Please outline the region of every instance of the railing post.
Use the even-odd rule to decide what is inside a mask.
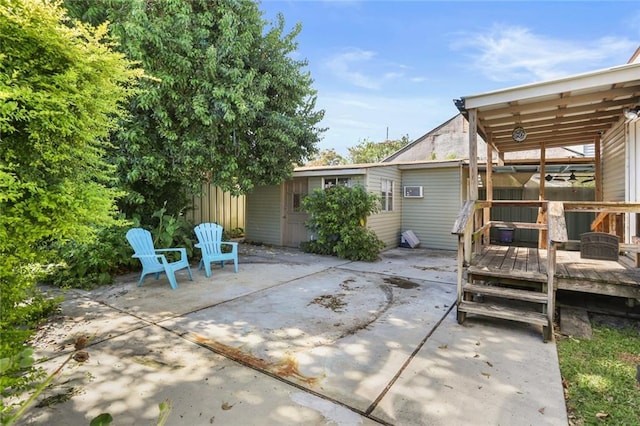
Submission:
[[[546,306],[549,325],[545,331],[545,340],[553,340],[553,327],[555,304],[555,284],[557,243],[567,242],[568,238],[564,213],[563,202],[547,202],[547,238],[546,242],[547,246],[547,306]]]

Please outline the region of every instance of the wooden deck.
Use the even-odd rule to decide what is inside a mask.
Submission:
[[[636,299],[640,299],[640,268],[634,268],[627,259],[621,257],[619,262],[602,260],[582,259],[579,251],[570,251],[558,250],[556,256],[555,289],[598,294]],[[511,278],[543,283],[547,282],[547,250],[525,247],[491,245],[484,248],[483,252],[474,256],[467,273],[483,275],[488,274],[505,279]]]

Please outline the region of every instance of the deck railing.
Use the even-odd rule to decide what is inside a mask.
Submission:
[[[619,225],[613,226],[617,216],[628,213],[640,214],[640,203],[580,201],[548,201],[526,200],[470,200],[465,202],[453,226],[452,233],[458,236],[458,299],[462,297],[462,291],[464,268],[471,263],[473,254],[482,252],[483,248],[490,244],[489,232],[492,227],[507,227],[515,229],[536,229],[540,231],[540,241],[539,248],[547,250],[547,267],[550,303],[549,308],[553,307],[553,280],[555,273],[556,263],[555,256],[558,245],[568,241],[564,211],[579,212],[594,212],[598,214],[592,225],[593,230],[606,221],[609,225],[608,231],[616,230],[616,235],[621,236],[623,228]],[[537,208],[539,213],[536,223],[495,221],[489,220],[491,208],[495,207],[528,208]],[[636,267],[638,267],[638,254],[640,250],[640,238],[632,235],[629,241],[620,237],[620,250],[636,254]]]
[[[481,253],[484,247],[490,245],[490,231],[492,227],[507,227],[515,229],[539,229],[539,249],[546,250],[546,283],[542,290],[547,295],[546,312],[548,324],[552,326],[555,307],[556,254],[559,245],[569,241],[565,219],[565,211],[580,212],[596,212],[597,216],[594,222],[594,227],[606,221],[610,223],[618,219],[609,219],[617,215],[632,213],[640,213],[640,203],[546,201],[512,200],[487,201],[481,200],[471,200],[465,202],[451,232],[458,236],[458,251],[457,300],[460,307],[464,297],[465,269],[472,264],[474,254]],[[536,223],[495,221],[490,220],[492,208],[534,208],[538,210]],[[638,252],[640,252],[640,238],[632,235],[629,242],[621,238],[620,251],[636,252],[636,268],[638,265]],[[519,279],[515,270],[512,279]],[[618,225],[615,229],[624,229]]]
[[[480,253],[483,247],[489,245],[489,232],[492,227],[507,227],[517,229],[538,229],[545,240],[543,248],[547,249],[547,281],[546,285],[547,303],[546,311],[549,323],[553,324],[554,302],[554,281],[556,266],[556,252],[558,244],[568,241],[563,204],[562,202],[547,201],[490,201],[472,200],[465,202],[451,232],[458,236],[458,259],[457,296],[458,304],[463,300],[464,266],[471,264],[473,253]],[[540,213],[536,223],[523,222],[483,221],[490,216],[491,207],[537,208]]]

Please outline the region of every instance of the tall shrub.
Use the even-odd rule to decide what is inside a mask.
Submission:
[[[384,247],[384,243],[378,238],[372,230],[366,227],[366,220],[369,215],[379,210],[380,201],[378,196],[367,192],[362,186],[349,187],[335,186],[325,190],[317,189],[303,200],[303,207],[309,214],[307,226],[312,232],[314,237],[311,241],[303,243],[301,247],[304,251],[321,254],[329,254],[351,260],[373,261],[377,259],[380,250]]]
[[[40,295],[35,285],[41,271],[39,265],[52,261],[52,242],[70,240],[89,240],[95,227],[110,225],[114,222],[115,200],[120,194],[107,186],[115,170],[103,160],[105,141],[124,111],[121,104],[130,94],[141,72],[120,54],[113,51],[111,43],[106,39],[107,25],[95,28],[71,22],[57,3],[41,0],[0,0],[0,301],[0,391],[3,397],[20,390],[30,379],[21,372],[27,365],[20,355],[37,319],[52,307]],[[8,409],[0,401],[0,415]]]
[[[236,193],[243,193],[258,185],[279,183],[290,175],[294,163],[301,164],[314,153],[322,130],[317,127],[325,112],[316,108],[316,92],[305,61],[296,54],[300,24],[287,31],[283,17],[272,23],[266,23],[255,0],[214,1],[208,0],[66,0],[65,4],[72,15],[95,25],[108,20],[111,33],[120,40],[119,50],[140,63],[153,78],[142,82],[144,91],[130,102],[131,119],[111,138],[115,148],[110,154],[118,169],[119,184],[129,192],[119,204],[127,216],[140,215],[143,225],[157,225],[147,221],[153,213],[164,207],[168,215],[176,215],[189,203],[191,193],[200,193],[203,181]]]

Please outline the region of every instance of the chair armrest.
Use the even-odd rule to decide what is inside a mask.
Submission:
[[[136,254],[132,255],[132,258],[164,258],[165,256],[161,254],[149,255],[141,255]]]
[[[155,252],[165,252],[178,251],[182,251],[186,252],[186,249],[184,248],[167,248],[165,249],[155,249]]]
[[[187,255],[186,248],[168,248],[164,249],[155,249],[155,251],[156,253],[161,252],[180,252],[181,255],[181,259],[186,259],[187,257]]]

